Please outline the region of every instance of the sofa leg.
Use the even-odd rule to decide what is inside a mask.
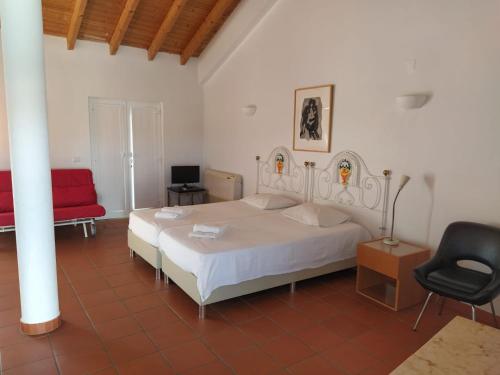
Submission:
[[[88,238],[87,228],[85,223],[82,223],[84,232],[84,237],[87,238]]]
[[[94,238],[96,234],[96,226],[95,221],[93,218],[90,224],[91,234]]]

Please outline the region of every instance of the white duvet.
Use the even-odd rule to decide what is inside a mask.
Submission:
[[[188,215],[180,219],[155,219],[155,213],[160,211],[160,209],[151,209],[137,210],[130,213],[129,222],[129,229],[138,237],[155,247],[159,247],[159,236],[161,231],[168,228],[186,225],[209,223],[216,221],[228,220],[259,215],[265,215],[277,210],[264,210],[251,206],[246,203],[239,201],[228,201],[224,202],[213,203],[191,206],[188,207],[192,212]]]
[[[217,239],[198,239],[189,237],[192,227],[191,225],[166,228],[159,234],[159,248],[167,257],[184,270],[197,276],[197,286],[201,297],[204,302],[216,288],[226,285],[231,285],[269,275],[276,275],[325,265],[331,262],[344,260],[355,256],[357,243],[371,239],[369,232],[361,226],[350,222],[327,228],[310,226],[298,223],[276,212],[266,215],[261,215],[223,221],[216,223],[228,226],[223,236]]]

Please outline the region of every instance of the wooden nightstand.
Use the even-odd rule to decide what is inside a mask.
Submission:
[[[403,242],[396,246],[390,246],[383,243],[382,239],[360,243],[357,252],[357,274],[356,291],[360,294],[393,310],[397,311],[419,303],[425,298],[425,290],[415,281],[412,270],[430,258],[430,250]]]

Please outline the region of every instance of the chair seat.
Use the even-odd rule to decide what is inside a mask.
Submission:
[[[491,275],[481,272],[460,267],[450,267],[439,269],[428,274],[427,279],[435,284],[441,285],[444,287],[454,289],[461,293],[474,294],[483,289],[491,280]]]

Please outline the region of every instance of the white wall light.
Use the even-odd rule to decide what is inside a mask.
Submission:
[[[426,94],[412,94],[410,95],[404,95],[396,97],[396,103],[398,107],[399,108],[403,110],[417,109],[423,107],[426,103],[428,99],[428,95]]]
[[[245,116],[251,117],[252,116],[256,113],[257,110],[257,106],[255,105],[248,105],[241,108],[242,112]]]

